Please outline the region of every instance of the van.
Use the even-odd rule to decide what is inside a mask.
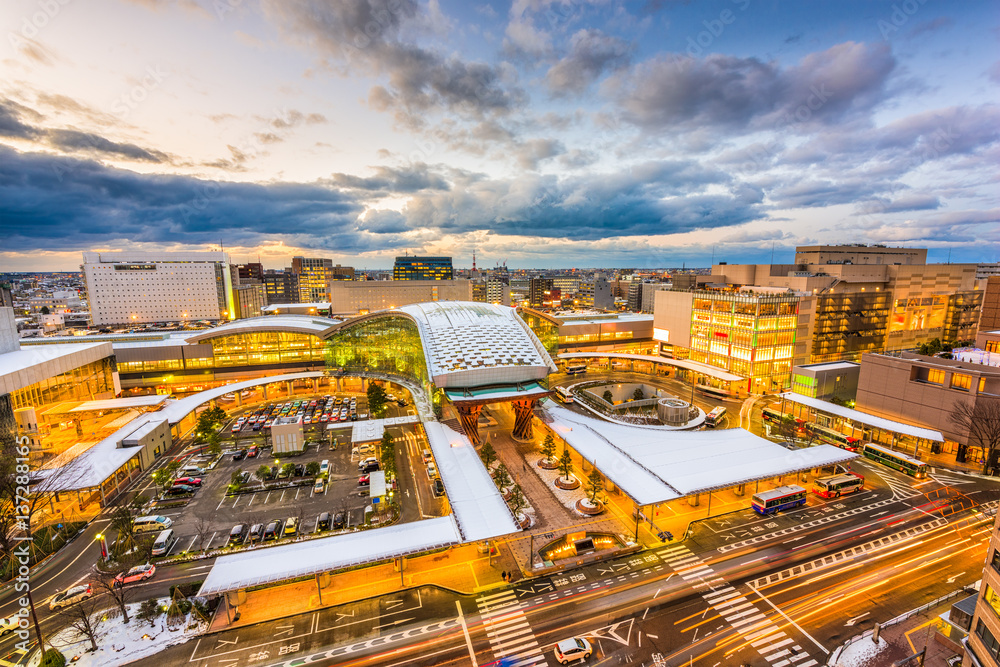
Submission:
[[[162,556],[167,555],[177,541],[177,538],[172,529],[167,529],[160,532],[153,544],[151,554],[153,556]]]
[[[331,528],[331,516],[329,512],[324,512],[319,515],[317,526],[317,532],[328,530]]]
[[[193,465],[189,465],[182,468],[178,476],[200,476],[205,473],[205,469],[198,466]]]
[[[133,523],[133,532],[139,534],[141,533],[162,531],[168,529],[172,526],[172,521],[170,518],[161,516],[143,516],[135,519]]]

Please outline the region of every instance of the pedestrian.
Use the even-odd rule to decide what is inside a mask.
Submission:
[[[505,582],[507,581],[507,572],[505,571],[502,572],[502,577]]]

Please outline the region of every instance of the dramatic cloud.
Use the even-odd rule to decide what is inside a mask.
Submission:
[[[842,122],[849,116],[868,112],[884,99],[887,82],[897,64],[886,44],[869,45],[847,42],[803,58],[797,66],[783,69],[773,62],[715,54],[699,59],[688,57],[662,56],[640,64],[625,72],[614,75],[605,83],[605,94],[618,101],[627,120],[644,128],[660,130],[680,130],[706,126],[724,127],[731,131],[792,128],[797,124]]]
[[[549,69],[546,75],[546,82],[551,92],[555,95],[578,94],[583,92],[607,70],[627,65],[632,48],[629,44],[615,37],[609,36],[598,30],[584,29],[574,34],[570,41],[570,52]]]
[[[51,145],[67,152],[79,152],[91,154],[103,154],[115,157],[122,157],[132,160],[160,163],[169,161],[169,156],[163,152],[146,149],[133,144],[114,142],[98,135],[72,130],[59,129],[47,132],[47,136]]]

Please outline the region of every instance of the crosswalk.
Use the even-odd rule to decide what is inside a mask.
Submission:
[[[497,660],[508,657],[512,658],[516,667],[533,667],[548,664],[523,612],[525,603],[519,600],[513,591],[505,591],[500,593],[479,597],[476,601],[484,627],[494,655]]]
[[[743,595],[730,585],[699,557],[682,545],[676,545],[657,551],[658,555],[708,603],[737,633],[773,667],[811,667],[818,664],[809,654]]]

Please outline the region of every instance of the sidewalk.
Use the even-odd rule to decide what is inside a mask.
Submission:
[[[966,634],[942,618],[947,615],[953,604],[975,593],[962,593],[918,613],[898,623],[882,628],[878,645],[872,641],[870,631],[866,632],[864,637],[835,652],[829,664],[838,667],[875,667],[888,666],[926,649],[924,663],[925,667],[947,667],[946,659],[962,654],[961,640]]]
[[[435,585],[468,595],[506,585],[501,576],[502,572],[515,570],[513,557],[502,550],[491,559],[489,555],[480,553],[475,545],[462,545],[442,552],[406,559],[402,577],[393,562],[360,568],[332,575],[328,584],[319,591],[314,579],[249,592],[245,603],[239,606],[240,619],[234,622],[230,621],[231,614],[224,599],[211,622],[209,633],[253,624],[395,592],[400,590],[427,585]]]

